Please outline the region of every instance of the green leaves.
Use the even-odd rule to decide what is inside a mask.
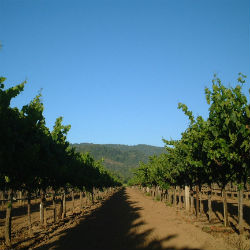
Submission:
[[[45,125],[45,119],[43,115],[44,107],[41,94],[37,95],[29,104],[23,106],[21,110],[10,107],[10,101],[22,91],[23,91],[25,82],[5,90],[3,83],[6,79],[2,77],[0,79],[0,142],[0,175],[2,179],[2,188],[21,189],[32,191],[36,189],[45,189],[49,187],[57,188],[64,187],[68,184],[75,187],[83,188],[83,186],[93,187],[94,186],[98,187],[120,185],[117,179],[104,169],[100,162],[96,162],[91,156],[87,155],[82,156],[69,147],[67,139],[67,134],[70,129],[70,125],[62,125],[62,117],[57,118],[52,133]]]
[[[182,109],[182,110],[185,114],[186,115],[187,115],[191,123],[194,123],[194,118],[192,112],[188,110],[187,106],[185,104],[179,103],[178,104],[178,109]]]
[[[3,89],[4,88],[4,84],[2,83],[7,79],[3,77],[0,77],[0,89]]]
[[[53,128],[53,130],[51,134],[53,139],[58,143],[62,143],[65,144],[66,142],[66,136],[69,131],[71,127],[71,125],[65,125],[67,126],[62,125],[62,123],[63,117],[58,117],[55,122],[55,124]]]
[[[247,118],[250,118],[250,110],[248,105],[245,109],[246,114]]]
[[[2,89],[4,88],[4,84],[3,83],[5,80],[5,78],[1,77],[0,79],[0,103],[1,109],[3,108],[7,109],[9,107],[11,100],[12,99],[22,92],[24,90],[24,86],[26,82],[26,81],[20,84],[10,88],[6,90],[1,90]]]
[[[205,88],[205,95],[209,108],[209,117],[205,121],[200,115],[195,119],[192,113],[185,104],[179,103],[177,108],[182,110],[188,117],[190,121],[189,127],[183,132],[181,140],[176,141],[172,140],[163,140],[165,144],[166,153],[160,157],[165,160],[160,161],[158,158],[152,158],[147,165],[141,165],[136,173],[140,184],[145,185],[156,183],[161,186],[163,181],[170,185],[181,185],[189,183],[190,185],[217,182],[221,187],[225,186],[228,182],[245,183],[250,175],[249,165],[250,159],[250,106],[245,95],[242,93],[242,86],[245,82],[246,76],[239,72],[239,77],[237,81],[242,84],[234,87],[226,87],[218,77],[214,74],[212,89]]]
[[[10,183],[10,179],[9,176],[5,176],[5,181],[6,183]]]
[[[206,98],[207,103],[210,105],[211,99],[211,91],[207,88],[205,88],[205,92]]]
[[[242,83],[242,84],[246,82],[246,80],[244,80],[248,77],[247,76],[241,73],[238,74],[239,76],[237,80],[238,82]]]
[[[237,84],[235,88],[231,87],[227,88],[219,82],[217,80],[217,84],[214,83],[211,95],[212,102],[209,109],[210,111],[209,117],[210,129],[210,135],[212,141],[211,148],[216,156],[216,160],[211,158],[214,162],[215,167],[218,164],[215,162],[223,162],[224,170],[217,173],[219,177],[221,172],[221,182],[235,181],[239,182],[242,181],[246,181],[246,171],[244,167],[244,163],[247,159],[242,155],[245,155],[242,150],[242,145],[246,146],[250,139],[250,135],[247,131],[247,122],[246,118],[249,114],[247,116],[248,108],[247,99],[242,92],[242,87]],[[237,82],[245,83],[245,76],[241,72]],[[231,179],[232,176],[237,176],[236,179]],[[225,180],[227,176],[229,179]]]

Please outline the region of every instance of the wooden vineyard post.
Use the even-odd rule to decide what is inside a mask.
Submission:
[[[84,192],[80,191],[80,209],[81,211],[83,207],[82,203],[83,197],[83,193]]]
[[[58,219],[62,219],[63,213],[63,195],[62,193],[60,200],[59,206]]]
[[[183,191],[184,192],[183,196],[184,208],[186,211],[186,198],[185,189],[185,185]]]
[[[167,196],[169,205],[173,204],[172,203],[172,196],[170,188],[167,190]]]
[[[41,190],[40,199],[40,222],[42,226],[44,223],[44,192],[45,191]]]
[[[241,187],[237,187],[239,188],[238,193],[238,223],[239,231],[242,235],[243,231],[243,188]]]
[[[226,191],[224,186],[222,190],[223,201],[223,205],[224,219],[224,226],[227,227],[228,227],[229,224],[228,219],[228,213],[227,202]]]
[[[4,210],[4,191],[0,191],[0,199],[2,200],[1,203],[1,209]]]
[[[178,203],[179,207],[179,210],[183,209],[182,208],[182,203],[181,192],[182,190],[180,185],[179,188],[179,205]]]
[[[72,213],[74,213],[74,209],[75,201],[74,196],[74,192],[73,189],[71,193],[72,195]]]
[[[158,193],[160,201],[162,201],[162,192],[160,187],[158,187]]]
[[[211,200],[212,196],[211,198],[212,194],[212,192],[211,185],[209,185],[208,194],[208,217],[209,223],[211,223],[212,211],[212,198]]]
[[[176,197],[177,199],[176,194],[176,187],[174,187],[174,195],[173,199],[174,207],[176,207]]]
[[[44,226],[46,229],[47,225],[47,206],[46,193],[44,196]]]
[[[200,209],[199,211],[200,213],[201,214],[202,214],[204,209],[203,210],[202,196],[202,191],[200,187],[199,193],[200,201],[199,200],[200,207],[199,205]]]
[[[54,192],[52,197],[53,205],[53,222],[56,223],[56,217],[57,219],[56,210],[56,201],[55,192]]]
[[[185,186],[185,207],[186,211],[189,211],[190,210],[189,195],[189,187],[187,186]]]
[[[162,189],[160,191],[160,196],[161,196],[160,200],[163,201],[165,198],[165,191],[166,190]]]
[[[191,205],[190,203],[190,208],[192,215],[194,212],[194,194],[193,187],[191,187],[191,193],[190,191],[191,199],[191,203],[190,201]]]
[[[62,214],[62,218],[63,220],[66,216],[66,193],[64,189],[63,196],[63,208],[62,212],[63,210]]]
[[[20,193],[20,197],[21,201],[20,199],[21,203],[21,206],[24,206],[25,204],[25,199],[27,195],[26,192],[22,191]]]
[[[200,216],[199,215],[199,187],[200,186],[196,185],[196,217]]]
[[[12,190],[9,190],[8,200],[7,205],[6,212],[5,229],[5,242],[8,247],[12,246],[11,245],[11,230],[12,214],[12,207],[13,195]]]
[[[29,234],[30,234],[32,233],[31,228],[31,196],[29,191],[27,194],[27,210],[28,222]]]
[[[21,207],[22,203],[22,191],[19,191],[19,201],[18,203]]]
[[[166,190],[164,189],[162,189],[162,197],[161,201],[164,201],[165,203],[166,199]]]

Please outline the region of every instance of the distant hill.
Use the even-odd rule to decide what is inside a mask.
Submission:
[[[104,159],[104,164],[106,167],[120,176],[126,181],[132,176],[131,170],[138,166],[139,161],[147,162],[149,156],[154,155],[158,155],[164,152],[164,147],[159,147],[148,145],[142,144],[130,146],[126,145],[118,144],[101,144],[83,143],[78,144],[72,144],[71,146],[76,148],[76,151],[81,152],[89,152],[97,160]]]

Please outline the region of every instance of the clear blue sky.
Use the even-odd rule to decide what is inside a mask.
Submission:
[[[177,107],[178,102],[183,102],[197,115],[207,116],[208,107],[205,102],[204,87],[211,86],[211,80],[215,72],[226,83],[234,83],[239,71],[250,76],[250,55],[249,22],[250,5],[249,0],[91,0],[0,0],[0,40],[4,47],[0,51],[0,75],[7,77],[7,88],[28,79],[25,90],[12,105],[20,107],[28,102],[42,89],[47,124],[51,129],[57,116],[63,116],[65,124],[73,125],[67,139],[71,142],[116,143],[133,145],[142,143],[162,146],[161,137],[177,139],[187,126],[188,122],[185,116]]]

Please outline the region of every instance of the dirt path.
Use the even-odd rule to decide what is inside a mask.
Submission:
[[[115,194],[100,207],[80,221],[78,225],[73,228],[62,231],[57,234],[42,247],[35,249],[43,250],[47,249],[66,250],[76,250],[80,249],[89,250],[145,250],[149,249],[158,250],[175,250],[180,249],[184,250],[199,249],[232,249],[225,244],[221,239],[216,239],[193,225],[180,220],[174,209],[167,207],[162,203],[153,201],[151,198],[143,196],[139,191],[128,188],[121,190]]]

